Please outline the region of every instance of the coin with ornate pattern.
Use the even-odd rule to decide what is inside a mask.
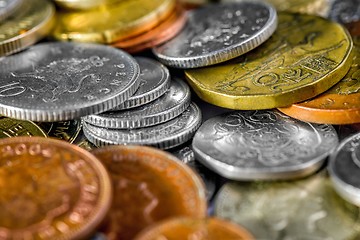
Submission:
[[[73,143],[79,134],[81,130],[81,120],[67,120],[69,121],[55,122],[37,122],[37,125],[45,131],[48,136],[66,141],[70,143]]]
[[[16,137],[21,136],[34,136],[47,137],[47,135],[39,126],[34,123],[30,121],[16,120],[18,119],[9,118],[2,116],[0,116],[0,138]]]

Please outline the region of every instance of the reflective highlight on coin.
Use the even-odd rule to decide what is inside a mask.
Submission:
[[[54,122],[37,122],[38,126],[42,128],[46,133],[49,137],[57,138],[66,141],[72,144],[77,137],[81,129],[81,121],[79,120],[68,120],[70,121]]]
[[[22,5],[24,1],[22,0],[1,0],[0,3],[0,22],[4,21],[4,20],[10,16]]]
[[[2,116],[0,116],[0,138],[14,137],[23,136],[32,136],[47,137],[47,134],[38,126],[34,123],[30,121],[25,121],[9,118]]]

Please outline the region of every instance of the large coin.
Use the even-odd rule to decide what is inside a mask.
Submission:
[[[146,147],[134,146],[113,146],[92,151],[92,153],[104,163],[110,174],[114,187],[114,198],[111,209],[108,215],[106,225],[102,230],[107,236],[109,240],[116,240],[120,239],[125,240],[132,239],[140,231],[151,224],[170,217],[181,216],[186,216],[202,218],[206,216],[206,204],[205,191],[202,183],[199,177],[188,167],[181,163],[174,157],[170,154],[156,149]]]
[[[285,13],[279,13],[279,27],[269,40],[254,50],[232,61],[212,67],[185,71],[190,84],[199,97],[208,102],[218,106],[234,109],[254,110],[288,106],[293,103],[303,101],[324,92],[343,78],[349,69],[352,61],[351,52],[353,44],[350,36],[346,30],[340,25],[316,16]]]
[[[3,23],[3,22],[6,18],[10,16],[23,4],[24,0],[1,0],[0,3],[0,22]]]
[[[227,178],[237,180],[271,179],[291,179],[309,175],[319,169],[323,164],[325,159],[338,144],[338,139],[335,129],[330,125],[325,125],[313,124],[293,119],[276,111],[238,111],[221,115],[208,120],[199,128],[194,137],[192,144],[196,159],[219,174]]]
[[[153,53],[165,64],[173,67],[184,68],[192,68],[211,65],[229,60],[245,53],[253,49],[268,39],[275,30],[277,23],[277,17],[275,9],[266,3],[246,1],[236,3],[222,4],[212,5],[191,11],[188,15],[188,21],[185,27],[176,37],[162,45],[154,48]]]
[[[16,137],[21,136],[36,136],[47,137],[47,134],[38,126],[34,123],[30,121],[25,121],[9,118],[2,116],[0,116],[0,138]]]
[[[135,92],[138,87],[139,66],[132,57],[120,50],[110,47],[92,44],[61,43],[45,43],[39,44],[15,55],[0,59],[0,113],[7,116],[21,119],[39,121],[61,121],[73,119],[111,109],[127,99]],[[29,64],[13,64],[17,61],[29,61]],[[32,55],[36,56],[28,59]],[[41,55],[43,57],[35,57]]]
[[[46,133],[49,137],[57,138],[66,141],[70,143],[73,143],[79,134],[79,133],[81,129],[81,121],[79,120],[68,120],[70,121],[54,122],[37,122],[38,126],[42,128]]]
[[[90,153],[64,141],[35,137],[19,137],[0,140],[0,204],[1,208],[0,215],[0,239],[86,239],[105,218],[111,204],[111,184],[109,176],[100,162]]]

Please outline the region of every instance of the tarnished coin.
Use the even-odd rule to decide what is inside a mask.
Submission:
[[[2,24],[4,20],[10,16],[19,8],[20,8],[24,1],[25,0],[1,0],[0,3],[0,21]]]
[[[222,176],[227,178],[237,180],[272,179],[292,179],[301,177],[312,174],[320,168],[323,164],[325,159],[336,147],[338,143],[338,138],[335,129],[330,125],[325,125],[313,124],[293,119],[277,111],[265,110],[261,111],[237,111],[221,115],[208,120],[203,124],[196,133],[192,142],[192,146],[196,159]]]
[[[215,216],[230,220],[243,226],[251,232],[256,239],[325,239],[329,240],[350,239],[359,239],[360,233],[360,209],[357,207],[348,203],[339,197],[334,191],[329,180],[325,175],[324,171],[301,181],[268,182],[238,183],[233,182],[225,184],[218,194],[215,203]]]
[[[170,154],[153,148],[136,146],[114,146],[97,149],[91,152],[102,161],[108,170],[112,179],[114,190],[114,199],[105,226],[102,230],[106,235],[109,240],[116,240],[120,239],[124,240],[133,239],[136,234],[147,226],[166,218],[178,216],[185,216],[201,218],[206,216],[206,207],[205,190],[200,178],[188,167],[181,163],[174,157]]]
[[[211,65],[229,60],[245,53],[253,49],[268,39],[276,29],[277,21],[277,17],[275,9],[270,5],[256,1],[243,1],[238,3],[218,4],[210,5],[203,8],[193,10],[188,13],[188,21],[184,28],[176,37],[160,46],[155,47],[153,51],[157,58],[165,64],[173,67],[184,68],[192,68]]]
[[[77,137],[81,129],[81,121],[79,120],[68,120],[70,121],[54,122],[38,122],[37,125],[44,130],[49,137],[57,138],[66,141],[72,144]]]
[[[350,68],[352,60],[351,53],[353,45],[351,37],[345,29],[340,25],[316,16],[287,13],[279,13],[279,24],[276,31],[269,40],[254,50],[232,61],[212,67],[186,71],[186,75],[190,84],[199,97],[208,102],[218,106],[234,109],[249,110],[268,109],[278,107],[284,107],[313,97],[327,90],[342,79]]]
[[[191,139],[201,123],[201,114],[200,110],[193,102],[181,115],[169,121],[156,125],[148,127],[136,129],[108,129],[94,126],[85,122],[83,127],[84,133],[88,140],[98,146],[113,144],[128,144],[147,145],[157,147],[163,149],[169,149],[180,145]]]
[[[333,0],[330,11],[329,18],[340,23],[345,24],[358,21],[360,20],[360,1],[358,0]]]
[[[137,236],[136,235],[135,240],[155,240],[166,239],[177,240],[192,239],[221,240],[219,239],[228,240],[252,240],[255,238],[247,230],[240,226],[236,224],[217,218],[196,219],[194,218],[186,218],[174,218],[167,220],[162,221],[162,222],[152,226],[143,231]]]
[[[111,184],[109,176],[102,164],[91,154],[80,148],[63,141],[53,139],[36,137],[17,137],[17,138],[0,139],[0,204],[1,208],[0,215],[0,239],[85,239],[91,235],[96,227],[103,221],[111,205]]]
[[[47,137],[47,134],[38,126],[34,123],[30,121],[25,121],[9,118],[2,116],[0,116],[0,138],[16,137],[21,136],[34,136]]]
[[[50,122],[57,121],[63,121],[78,118],[82,116],[108,110],[118,105],[126,100],[135,92],[139,85],[139,66],[131,56],[120,50],[102,45],[54,42],[38,44],[20,53],[0,59],[0,114],[19,119]],[[22,61],[33,54],[31,64],[13,65],[16,60]],[[43,56],[37,59],[38,54]]]
[[[118,129],[137,128],[146,127],[162,123],[170,120],[181,114],[189,105],[191,100],[189,87],[184,81],[175,79],[171,80],[170,87],[162,96],[154,101],[136,108],[120,111],[111,111],[105,112],[95,115],[90,115],[83,117],[84,121],[100,127],[104,127]]]

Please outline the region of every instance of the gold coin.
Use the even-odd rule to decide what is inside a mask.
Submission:
[[[92,10],[75,12],[63,12],[59,11],[57,14],[57,24],[52,33],[52,37],[58,40],[64,40],[84,42],[110,43],[132,37],[148,30],[159,24],[164,19],[171,14],[175,7],[175,0],[127,0],[111,5],[104,5],[98,8]]]
[[[84,10],[93,8],[98,7],[104,4],[112,4],[123,0],[54,0],[54,1],[59,7],[71,10]]]
[[[277,29],[271,38],[254,50],[236,59],[214,66],[184,71],[189,83],[200,98],[215,105],[231,109],[254,110],[288,106],[296,102],[304,101],[325,91],[341,80],[350,68],[352,61],[351,51],[353,45],[351,37],[341,25],[316,16],[287,13],[279,13],[279,23]]]
[[[68,120],[70,121],[50,122],[39,122],[37,123],[47,134],[50,137],[56,138],[67,141],[67,142],[72,143],[77,137],[78,136],[81,129],[81,121],[79,120]]]
[[[30,121],[26,121],[14,119],[2,116],[0,116],[0,138],[4,138],[22,136],[34,136],[47,137],[47,134],[39,127],[34,123]]]
[[[0,57],[12,54],[18,52],[35,43],[39,40],[44,37],[50,32],[54,22],[54,18],[55,10],[53,4],[46,0],[26,0],[22,7],[10,17],[0,24]]]

